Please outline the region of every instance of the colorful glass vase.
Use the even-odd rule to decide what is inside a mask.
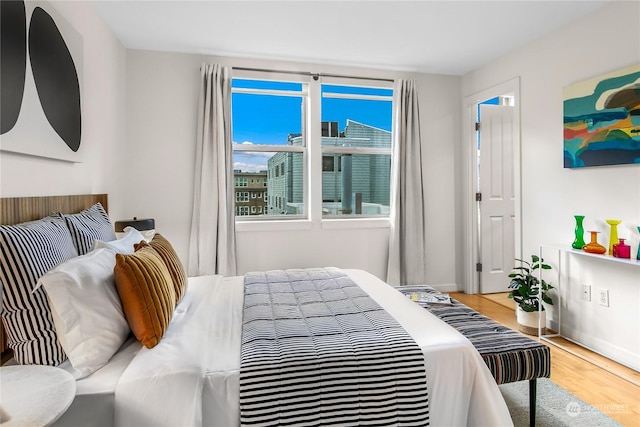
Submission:
[[[576,222],[575,231],[574,229],[575,234],[575,238],[572,244],[573,249],[581,249],[585,246],[583,222],[584,216],[578,215],[574,216]]]
[[[597,240],[598,231],[590,231],[591,235],[591,242],[584,246],[583,250],[586,252],[596,254],[604,254],[607,250],[604,246],[600,245]]]
[[[625,239],[621,238],[620,238],[618,243],[613,245],[613,256],[619,258],[624,258],[629,259],[630,257],[630,246],[624,243]]]
[[[609,255],[613,255],[613,245],[618,243],[618,237],[617,226],[623,221],[619,220],[607,219],[606,221],[610,226],[610,234],[608,252]]]

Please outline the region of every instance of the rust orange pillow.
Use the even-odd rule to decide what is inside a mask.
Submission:
[[[171,276],[176,296],[176,304],[180,301],[184,294],[187,288],[187,277],[186,272],[177,254],[169,241],[160,234],[156,233],[152,240],[147,244],[155,249],[167,267]],[[135,246],[136,250],[147,245],[144,241],[136,245]]]
[[[116,254],[116,264],[114,270],[116,286],[129,326],[138,340],[148,348],[152,348],[159,343],[169,325],[176,306],[176,297],[170,273],[157,251],[149,245],[130,255]]]

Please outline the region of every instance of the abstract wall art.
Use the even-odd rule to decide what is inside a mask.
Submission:
[[[83,38],[55,9],[50,3],[42,1],[0,1],[1,69],[0,150],[10,152],[75,162],[83,161],[82,138],[82,102]]]
[[[640,164],[640,64],[595,78],[570,85],[564,88],[564,168],[578,168],[594,166],[629,164]]]

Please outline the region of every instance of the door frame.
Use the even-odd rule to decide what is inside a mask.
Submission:
[[[463,191],[463,268],[464,292],[468,294],[477,294],[479,290],[479,275],[476,271],[476,264],[479,258],[478,241],[478,212],[475,197],[478,182],[477,177],[477,139],[475,127],[478,105],[482,102],[499,96],[510,95],[514,97],[514,132],[515,136],[514,147],[514,153],[515,231],[515,258],[521,258],[522,250],[522,211],[521,188],[521,140],[520,117],[520,78],[516,77],[508,81],[464,98],[463,103],[463,170],[464,174]],[[505,293],[507,290],[507,284],[505,284]]]

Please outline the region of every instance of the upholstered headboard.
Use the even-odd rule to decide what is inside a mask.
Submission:
[[[75,195],[53,196],[0,198],[0,224],[9,225],[40,219],[54,212],[69,213],[75,213],[90,207],[94,204],[100,202],[108,213],[108,194],[87,194],[85,195]],[[2,363],[11,356],[7,351],[4,327],[0,322],[0,348],[2,352]]]

